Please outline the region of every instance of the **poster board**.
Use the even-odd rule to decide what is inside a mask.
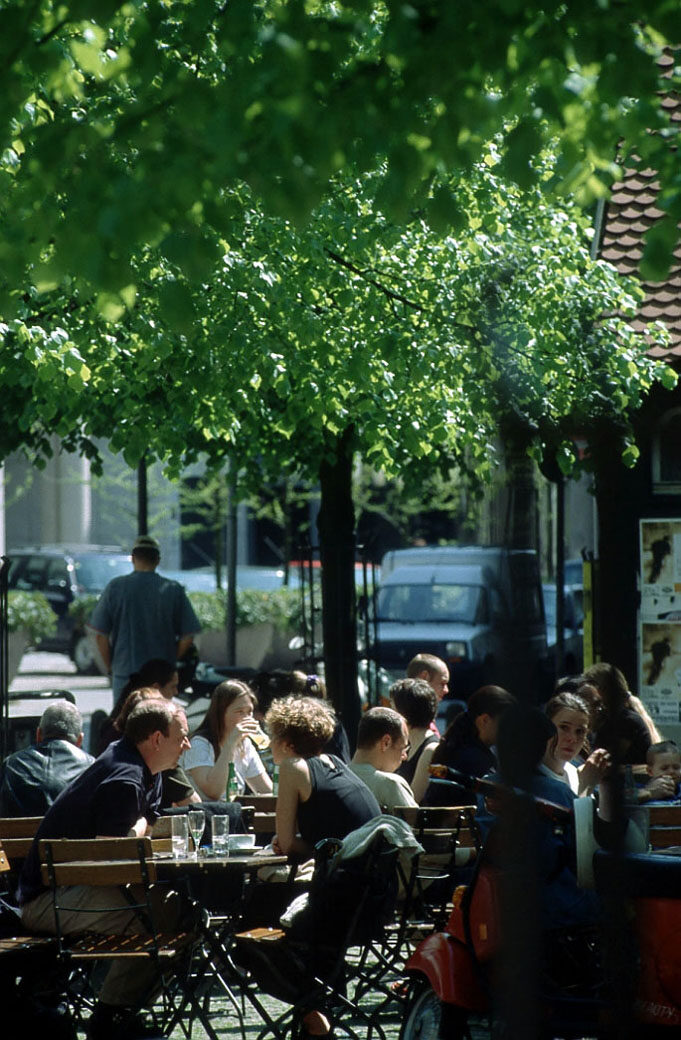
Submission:
[[[641,603],[639,620],[640,653],[639,686],[640,694],[653,719],[660,727],[681,723],[681,519],[655,519],[640,520],[640,577]]]

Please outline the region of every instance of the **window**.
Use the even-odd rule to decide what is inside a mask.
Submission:
[[[653,437],[652,454],[652,473],[653,491],[657,494],[681,494],[681,407],[668,411],[659,421]]]

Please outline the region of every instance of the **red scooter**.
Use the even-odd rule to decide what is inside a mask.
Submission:
[[[430,934],[417,947],[406,964],[410,993],[399,1040],[460,1040],[469,1036],[470,1019],[496,1020],[495,988],[501,939],[501,873],[487,843],[482,848],[472,882],[455,890],[452,910],[444,930]],[[599,851],[593,859],[598,890],[618,903],[614,909],[630,939],[632,952],[628,962],[632,982],[626,1014],[632,1037],[652,1037],[664,1033],[665,1040],[673,1040],[669,1029],[681,1027],[681,859],[660,855],[621,855]],[[549,986],[539,985],[539,1035],[564,1038],[617,1036],[618,1013],[612,987],[605,985],[601,959],[602,942],[594,942],[594,931],[550,933],[554,974]],[[570,810],[535,799],[536,810],[563,828],[571,815]],[[471,787],[500,799],[512,797],[512,792],[484,781],[469,780]],[[458,774],[459,788],[465,779]]]

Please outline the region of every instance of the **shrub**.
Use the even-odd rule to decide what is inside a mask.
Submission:
[[[279,631],[296,630],[301,626],[302,607],[300,590],[292,589],[284,586],[275,590],[245,589],[237,589],[236,604],[236,621],[237,627],[260,623],[272,623]],[[214,592],[189,592],[189,598],[204,630],[220,630],[225,629],[226,591]]]
[[[74,618],[76,629],[84,629],[100,597],[98,594],[91,594],[76,598],[69,604],[68,611],[69,615]]]
[[[8,596],[8,625],[9,631],[17,631],[23,629],[27,632],[29,644],[35,646],[43,639],[52,635],[56,632],[56,616],[45,596],[41,593],[22,591],[9,591]]]

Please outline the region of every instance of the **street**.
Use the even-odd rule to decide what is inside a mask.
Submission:
[[[113,705],[112,691],[107,677],[78,675],[74,664],[66,654],[30,651],[23,655],[18,674],[10,684],[10,693],[28,693],[37,691],[68,689],[74,696],[77,706],[83,717],[84,738],[83,745],[86,750],[90,750],[90,720],[93,713],[100,709],[109,713]]]

